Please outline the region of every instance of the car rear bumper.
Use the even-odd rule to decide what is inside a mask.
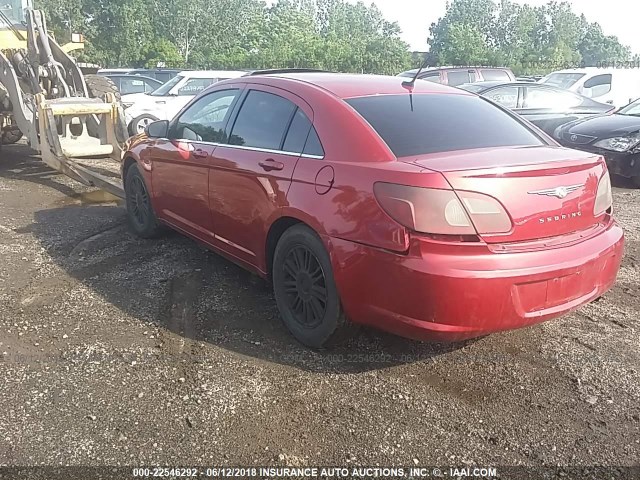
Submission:
[[[495,253],[486,245],[444,245],[414,236],[408,254],[402,255],[334,238],[329,239],[336,280],[346,314],[355,323],[368,325],[403,336],[422,340],[457,341],[534,324],[561,316],[601,296],[614,285],[623,254],[624,244],[623,230],[612,220],[589,238],[571,246],[511,253]]]

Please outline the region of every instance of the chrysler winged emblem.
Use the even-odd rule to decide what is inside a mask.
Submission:
[[[550,189],[541,190],[528,192],[530,194],[549,196],[553,196],[562,199],[567,197],[571,193],[579,189],[585,185],[583,184],[575,184],[577,185],[562,186]]]

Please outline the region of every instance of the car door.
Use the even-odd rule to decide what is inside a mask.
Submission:
[[[515,111],[536,125],[547,133],[552,135],[557,127],[564,124],[587,115],[592,115],[592,113],[582,113],[579,108],[582,103],[582,97],[572,92],[553,88],[537,84],[533,84],[522,87],[524,90],[524,101],[522,106]]]
[[[302,99],[284,90],[260,85],[252,85],[244,94],[237,114],[228,129],[229,135],[227,144],[217,146],[213,154],[212,169],[209,179],[209,197],[217,246],[242,262],[264,272],[266,268],[265,259],[265,245],[268,225],[282,206],[286,204],[286,196],[296,164],[302,152],[303,144],[289,140],[287,133],[301,130],[300,123],[305,117],[312,120],[313,116],[311,109]],[[307,121],[307,131],[303,132],[306,140],[311,124]]]
[[[178,115],[169,128],[169,139],[159,140],[153,148],[150,157],[152,164],[152,185],[158,213],[163,219],[180,229],[209,243],[213,240],[213,226],[209,206],[209,179],[211,164],[211,155],[217,142],[223,140],[225,127],[240,92],[240,88],[228,88],[205,95],[199,98]]]

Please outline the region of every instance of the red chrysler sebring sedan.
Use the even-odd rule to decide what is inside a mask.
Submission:
[[[278,307],[285,325],[298,340],[311,347],[322,347],[349,322],[368,325],[412,338],[455,341],[521,327],[555,318],[599,297],[614,284],[623,253],[623,233],[612,217],[612,195],[609,175],[602,157],[563,148],[524,120],[476,95],[422,80],[411,86],[396,77],[301,72],[254,75],[217,83],[190,102],[171,122],[163,121],[149,125],[147,132],[131,139],[122,164],[130,226],[142,237],[155,236],[163,223],[187,235],[272,282]]]

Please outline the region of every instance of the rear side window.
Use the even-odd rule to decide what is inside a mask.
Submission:
[[[526,87],[526,98],[524,107],[531,109],[562,109],[576,107],[582,103],[582,98],[568,91],[548,89],[543,86],[538,85],[536,86],[530,86]]]
[[[382,138],[397,157],[403,157],[433,153],[471,149],[510,146],[535,146],[546,144],[528,128],[513,117],[480,97],[467,95],[413,94],[413,103],[410,94],[352,98],[346,101],[363,116]]]
[[[285,135],[293,114],[297,107],[290,101],[277,95],[256,90],[251,90],[247,96],[239,112],[231,134],[230,144],[276,150],[280,150]]]
[[[423,76],[420,77],[421,80],[423,80],[435,83],[441,83],[440,73],[436,73],[434,74],[430,74]]]
[[[284,143],[283,150],[287,152],[298,153],[302,153],[315,156],[324,156],[324,152],[320,143],[319,138],[315,129],[306,115],[299,107],[293,118]]]
[[[132,75],[131,78],[121,78],[120,86],[120,90],[122,94],[145,93],[145,82],[141,79],[137,78]]]
[[[310,132],[303,152],[305,155],[309,155],[321,157],[324,157],[325,153],[315,128],[312,127]]]
[[[507,81],[512,80],[507,72],[503,70],[484,69],[480,71],[485,81]]]
[[[283,148],[283,151],[295,153],[302,153],[311,127],[311,122],[301,109],[298,108],[293,118],[287,134]]]
[[[175,76],[169,73],[155,73],[155,78],[163,83],[166,82]]]
[[[446,75],[447,75],[447,84],[450,86],[457,86],[466,83],[475,82],[475,73],[467,71],[448,71]]]

